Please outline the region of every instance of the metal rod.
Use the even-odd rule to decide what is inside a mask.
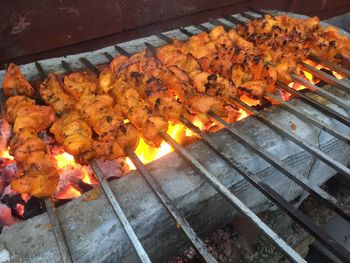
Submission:
[[[123,211],[120,205],[110,187],[107,181],[104,177],[102,172],[99,167],[96,161],[93,158],[89,163],[100,182],[103,189],[113,209],[120,221],[132,244],[141,262],[151,262],[151,261],[139,240],[134,231],[131,225]]]
[[[122,55],[129,57],[132,55],[124,49],[117,45],[115,46],[114,46],[117,52],[121,54]]]
[[[307,113],[305,112],[298,111],[294,106],[290,104],[290,102],[285,101],[270,93],[265,93],[265,97],[278,101],[280,103],[278,106],[282,107],[293,114],[307,122],[309,122],[330,134],[348,144],[350,144],[350,138],[344,135],[338,131],[333,129],[334,128],[328,125],[328,124],[318,119],[313,117]]]
[[[289,87],[283,83],[279,81],[275,82],[279,87],[285,91],[298,97],[303,101],[317,109],[337,120],[342,123],[350,127],[350,121],[347,117],[332,109],[326,106],[312,98],[304,94]]]
[[[234,157],[229,154],[220,147],[205,133],[201,131],[192,124],[186,118],[182,118],[183,123],[187,126],[193,131],[199,135],[203,138],[205,143],[209,145],[211,149],[233,168],[238,172],[261,192],[265,195],[272,201],[277,204],[280,208],[300,224],[312,235],[323,244],[328,247],[331,251],[335,253],[341,258],[343,258],[350,254],[350,252],[346,251],[342,246],[338,244],[334,245],[336,241],[320,228],[312,222],[313,221],[300,211],[298,210],[273,189],[267,185],[258,177],[249,171],[240,163],[234,160]]]
[[[350,92],[350,84],[344,81],[345,80],[340,80],[330,75],[303,62],[301,62],[297,65],[300,67],[304,70],[305,70],[309,72],[313,75],[329,84],[338,88],[345,92]]]
[[[231,15],[224,15],[223,17],[227,20],[231,22],[236,25],[240,25],[245,24],[245,22]]]
[[[61,63],[63,68],[66,72],[67,73],[72,72],[73,69],[72,68],[66,61],[62,60]]]
[[[112,61],[113,60],[113,56],[108,53],[109,52],[104,52],[103,55],[110,61]]]
[[[205,244],[199,237],[187,221],[173,203],[149,171],[144,165],[131,148],[128,147],[124,150],[137,169],[144,177],[146,181],[150,186],[156,194],[162,203],[167,209],[173,218],[182,229],[190,241],[206,262],[218,262],[210,253]]]
[[[154,57],[157,58],[157,47],[153,46],[153,45],[147,42],[144,42],[144,44],[148,50],[150,50]]]
[[[308,81],[301,77],[294,74],[291,74],[291,76],[294,82],[296,82],[310,89],[317,94],[327,99],[328,100],[333,102],[339,106],[347,110],[350,110],[350,104],[347,103],[338,97],[331,93],[326,91],[325,89],[320,88]]]
[[[45,198],[45,204],[47,212],[50,222],[52,226],[55,237],[60,253],[63,263],[73,263],[70,252],[65,239],[61,226],[56,214],[54,205],[51,199],[47,198]]]
[[[215,26],[223,26],[226,31],[230,30],[232,28],[229,26],[217,19],[213,19],[209,18],[209,22]]]
[[[181,32],[186,35],[190,37],[192,37],[194,34],[186,29],[182,27],[179,28],[180,32]]]
[[[201,24],[193,24],[193,26],[197,28],[199,30],[205,32],[209,32],[209,28],[208,28],[205,26]]]
[[[283,128],[274,122],[259,114],[259,112],[250,106],[236,98],[232,97],[230,98],[253,113],[255,113],[251,116],[259,120],[280,134],[286,137],[305,150],[317,157],[329,166],[331,167],[345,176],[350,180],[350,169],[338,161],[323,152],[313,145],[298,136],[287,131]]]
[[[79,59],[81,60],[80,61],[89,69],[98,76],[100,72],[89,60],[83,57]]]
[[[226,199],[233,204],[240,213],[246,217],[264,233],[291,261],[296,262],[307,262],[297,253],[282,239],[272,230],[252,211],[243,203],[231,192],[213,175],[200,163],[183,147],[179,144],[170,136],[164,132],[159,132],[160,136],[175,149],[177,153],[199,170],[201,174],[205,176],[206,180]]]
[[[44,80],[46,77],[47,79],[47,74],[43,69],[40,63],[36,61],[35,64],[36,67],[39,73],[41,79]]]
[[[241,12],[240,15],[250,20],[256,20],[257,18],[245,12]]]
[[[314,185],[306,178],[289,166],[284,163],[262,147],[254,142],[248,137],[243,134],[238,130],[230,125],[221,118],[214,113],[210,113],[210,116],[217,122],[224,126],[231,135],[238,141],[257,154],[262,158],[281,172],[298,185],[300,186],[323,203],[329,208],[334,211],[345,219],[350,223],[350,214],[342,208],[342,206],[337,199],[330,195],[319,187]]]
[[[333,63],[322,58],[318,56],[311,54],[310,53],[309,58],[312,60],[327,67],[328,68],[333,71],[335,71],[343,75],[347,78],[350,78],[350,72],[349,70],[337,65],[338,64]]]
[[[156,34],[155,36],[167,43],[170,44],[173,42],[173,39],[169,37],[162,33],[158,33],[160,34]]]

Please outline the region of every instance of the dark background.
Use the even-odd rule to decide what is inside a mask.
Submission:
[[[55,56],[61,56],[96,49],[128,40],[157,33],[178,27],[206,21],[210,18],[217,18],[225,14],[231,14],[246,11],[248,6],[291,11],[312,16],[316,15],[323,19],[342,14],[350,11],[350,0],[272,0],[268,1],[260,0],[244,1],[238,0],[113,0],[12,0],[0,0],[0,64],[2,68],[5,63],[12,62],[20,64]]]

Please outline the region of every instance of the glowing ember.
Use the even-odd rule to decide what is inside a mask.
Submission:
[[[14,157],[13,156],[9,154],[9,150],[7,149],[3,151],[0,155],[0,157],[12,160],[14,160]]]
[[[56,154],[54,152],[53,154],[57,164],[57,168],[59,169],[60,175],[60,181],[58,193],[56,195],[56,199],[72,199],[80,196],[81,194],[80,189],[76,189],[69,181],[71,177],[75,177],[85,183],[91,185],[93,184],[91,174],[91,172],[87,166],[83,166],[76,163],[73,156],[65,152],[60,149],[56,149],[54,150],[61,152]]]
[[[16,209],[19,215],[22,216],[24,215],[24,209],[25,211],[24,205],[20,204],[16,204]]]

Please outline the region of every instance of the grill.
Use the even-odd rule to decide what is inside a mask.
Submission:
[[[298,91],[278,82],[278,88],[296,96],[298,100],[284,101],[272,94],[266,94],[267,98],[278,101],[280,109],[274,109],[273,114],[281,114],[283,108],[285,116],[293,116],[312,126],[311,131],[315,127],[336,139],[330,147],[325,140],[320,148],[308,141],[307,136],[303,137],[290,131],[274,119],[239,100],[234,99],[242,108],[253,113],[251,117],[256,128],[266,126],[263,131],[269,128],[273,136],[289,146],[293,144],[292,151],[303,149],[300,158],[305,158],[306,152],[311,155],[311,159],[318,159],[320,169],[327,175],[316,182],[304,175],[305,169],[295,169],[291,159],[286,163],[256,142],[236,125],[230,125],[214,113],[210,114],[214,121],[225,127],[220,136],[225,133],[224,142],[217,139],[219,135],[210,135],[200,130],[183,116],[181,122],[199,136],[203,143],[186,149],[166,133],[160,133],[162,139],[168,143],[185,162],[194,168],[195,174],[191,171],[187,172],[194,184],[205,184],[191,195],[205,195],[199,191],[215,191],[231,204],[234,209],[251,222],[292,262],[306,262],[302,257],[253,212],[249,207],[254,205],[242,202],[243,198],[229,189],[235,180],[220,174],[224,173],[233,175],[232,168],[274,205],[278,207],[304,228],[312,236],[343,262],[350,262],[350,252],[323,230],[309,217],[294,207],[290,200],[293,194],[280,194],[262,177],[253,172],[254,164],[248,165],[241,161],[227,145],[234,145],[238,142],[263,160],[268,167],[267,172],[274,169],[284,175],[283,180],[291,180],[314,198],[350,223],[350,210],[319,186],[336,172],[349,180],[350,170],[344,163],[348,163],[350,135],[343,131],[350,127],[350,120],[346,112],[350,110],[349,100],[338,95],[330,90],[318,87],[294,74],[293,81],[313,90],[316,95],[330,101],[329,105],[320,102],[315,95]],[[119,245],[112,243],[106,249],[114,252],[107,255],[95,243],[97,255],[89,255],[85,260],[108,261],[124,258],[125,261],[133,261],[137,255],[141,262],[151,262],[148,252],[153,249],[147,240],[155,240],[161,232],[158,227],[170,227],[164,225],[165,219],[161,217],[159,226],[143,222],[143,228],[132,215],[121,208],[131,202],[144,202],[138,199],[145,192],[152,190],[153,195],[148,202],[160,202],[193,246],[206,262],[217,262],[200,237],[200,230],[195,231],[189,222],[185,209],[179,209],[179,202],[186,205],[186,200],[176,200],[177,196],[171,191],[180,191],[183,174],[179,176],[180,183],[170,185],[167,178],[159,176],[163,171],[157,170],[161,161],[157,161],[146,167],[131,149],[127,148],[126,153],[138,170],[134,172],[135,185],[132,189],[139,191],[134,194],[134,200],[124,200],[128,191],[126,179],[111,183],[105,180],[98,163],[93,159],[90,164],[104,192],[93,206],[99,208],[108,203],[108,223],[101,223],[106,219],[106,215],[93,213],[92,204],[73,201],[56,210],[51,200],[45,200],[48,217],[30,220],[1,235],[0,239],[5,245],[2,249],[7,250],[14,262],[25,260],[25,253],[20,252],[19,242],[31,244],[41,238],[48,244],[40,242],[33,249],[41,247],[37,253],[33,253],[31,260],[58,262],[84,261],[84,254],[89,254],[89,247],[83,244],[78,250],[75,243],[84,240],[84,236],[73,237],[77,224],[83,223],[90,237],[102,238],[107,235],[113,235],[115,241],[119,235],[128,237],[130,243]],[[52,62],[35,62],[36,69],[42,79],[46,78],[46,72],[55,68],[58,60],[65,72],[70,72],[79,62],[99,75],[99,70],[95,65],[112,59],[114,54],[112,48],[106,48],[98,59],[90,59],[89,54],[76,56],[63,60],[55,58]],[[210,25],[223,25],[227,30],[234,24],[244,23],[267,13],[252,8],[251,11],[218,19],[210,19],[208,23],[178,29],[175,34],[189,37],[199,31],[208,31]],[[350,90],[350,83],[346,80],[339,80],[305,63],[298,65],[321,80],[348,94]],[[160,44],[159,40],[168,43],[172,42],[172,35],[164,33],[134,42],[136,47],[142,42],[153,53],[156,45]],[[310,58],[349,78],[350,71],[316,56]],[[215,171],[215,166],[208,167],[206,161],[199,155],[204,149],[212,151],[205,158],[215,160],[227,170]],[[138,237],[136,233],[145,227],[150,227],[156,237],[153,239],[149,236]],[[120,45],[114,47],[116,52],[128,56],[132,54]],[[211,206],[215,204],[215,198],[208,201],[203,200],[199,205]],[[150,187],[145,190],[137,173],[142,176]],[[307,107],[313,113],[320,113],[317,117],[302,110]],[[114,225],[118,220],[124,229],[124,233]],[[41,233],[36,239],[34,232],[38,230],[33,225],[34,221]],[[17,235],[17,241],[5,239],[10,235]],[[333,151],[344,151],[344,154],[334,157]],[[91,212],[90,217],[97,217],[96,221],[84,218]],[[175,155],[167,156],[169,166]],[[29,66],[23,72],[33,72],[33,68]],[[177,169],[175,161],[174,167],[166,167],[167,170]],[[33,230],[32,234],[26,230],[30,225]],[[192,179],[199,174],[202,179]],[[45,250],[54,243],[56,247]],[[111,213],[115,213],[112,222],[110,217]],[[322,118],[330,120],[323,122]],[[232,217],[232,211],[227,217]],[[41,237],[46,234],[51,237]],[[50,229],[43,229],[45,225]],[[73,63],[76,58],[80,60]]]

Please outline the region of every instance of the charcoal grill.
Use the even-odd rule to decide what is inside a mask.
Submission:
[[[217,197],[210,199],[201,191],[209,191],[213,196],[212,188],[235,208],[241,215],[249,220],[292,262],[306,262],[303,258],[256,215],[250,207],[255,204],[244,202],[248,197],[243,198],[229,189],[237,180],[237,173],[241,176],[275,205],[286,213],[338,258],[345,262],[350,262],[350,252],[313,222],[310,218],[292,205],[289,201],[302,189],[307,192],[344,219],[350,223],[350,210],[319,186],[337,172],[349,180],[350,176],[349,162],[350,122],[348,113],[350,109],[350,98],[336,95],[332,90],[321,89],[293,74],[293,80],[309,88],[313,88],[316,95],[293,90],[279,81],[278,88],[299,97],[298,99],[286,103],[270,93],[265,96],[280,102],[280,108],[266,114],[260,112],[241,101],[234,99],[241,107],[253,113],[251,119],[255,121],[245,120],[246,126],[252,124],[266,132],[269,126],[271,136],[290,146],[292,151],[302,159],[309,153],[312,159],[317,159],[320,178],[316,180],[303,174],[305,169],[301,168],[295,169],[292,159],[282,160],[269,151],[254,140],[236,125],[230,125],[212,112],[211,118],[226,128],[217,134],[211,135],[201,131],[185,118],[181,118],[182,123],[199,136],[204,143],[184,148],[166,133],[159,134],[186,163],[191,165],[197,173],[189,171],[190,182],[201,185],[193,195],[206,196],[200,201],[208,206],[208,212],[212,211],[210,205],[216,204],[220,207],[224,201],[218,201]],[[189,222],[186,209],[178,209],[180,203],[186,204],[186,200],[176,200],[179,196],[173,193],[181,189],[168,189],[175,186],[180,187],[182,182],[167,186],[167,178],[159,176],[161,159],[145,167],[131,149],[125,150],[137,169],[133,174],[134,186],[128,188],[127,181],[123,179],[110,183],[105,180],[97,162],[93,160],[90,164],[100,182],[104,193],[95,203],[73,201],[56,210],[51,200],[46,200],[46,204],[48,217],[42,216],[15,226],[0,236],[0,250],[10,261],[17,262],[26,261],[61,262],[107,261],[120,260],[133,262],[137,256],[141,262],[151,262],[147,251],[152,250],[153,257],[158,260],[149,240],[155,241],[149,236],[139,238],[136,234],[143,224],[152,229],[148,234],[157,236],[161,232],[156,225],[150,225],[146,222],[140,223],[123,209],[130,202],[142,202],[142,200],[124,200],[129,189],[137,190],[133,197],[140,198],[140,193],[147,193],[146,197],[154,200],[156,196],[179,228],[206,262],[217,262],[197,233]],[[192,26],[134,41],[136,49],[144,45],[152,51],[163,42],[172,43],[172,36],[189,37],[199,31],[208,31],[211,25],[223,25],[227,29],[237,24],[259,17],[266,12],[252,9],[251,11],[215,20],[210,19],[208,23]],[[48,70],[70,71],[81,63],[98,75],[99,71],[95,65],[111,60],[115,52],[129,56],[133,53],[126,50],[127,44],[121,44],[113,48],[108,48],[98,51],[100,57],[89,59],[89,53],[69,57],[65,59],[55,59],[34,63],[41,78],[45,78]],[[258,169],[252,164],[235,155],[230,145],[236,146],[237,142],[264,160],[267,173],[274,169],[282,173],[284,177],[279,180],[291,180],[301,188],[295,192],[281,194],[263,177],[253,171]],[[317,145],[308,141],[307,135],[303,137],[285,127],[267,114],[272,114],[297,118],[312,126],[311,133],[316,129],[325,136],[332,137],[332,146],[325,140]],[[96,244],[97,250],[91,254],[85,243],[79,247],[76,243],[95,235],[101,238],[108,235],[126,235],[130,241],[129,245],[113,243],[103,250]],[[347,94],[350,90],[350,83],[346,80],[339,80],[302,62],[301,66],[318,78]],[[84,217],[91,211],[91,206],[100,207],[109,203],[108,214],[115,213],[114,222],[119,220],[125,232],[111,222],[99,228],[98,226],[106,217],[99,208],[91,217],[97,217],[96,221]],[[350,71],[313,55],[311,59],[324,65],[349,77]],[[79,222],[85,225],[87,237],[81,236],[72,238]],[[27,250],[19,244],[30,245],[39,250],[26,259]],[[34,76],[34,68],[32,64],[22,67],[24,73]],[[141,174],[150,187],[146,191],[139,181],[143,180],[137,174]],[[214,169],[220,166],[222,162],[236,171],[226,168],[218,172]],[[200,152],[209,147],[212,152],[205,157],[200,156]],[[175,158],[173,154],[163,161],[169,165]],[[318,117],[305,112],[303,108],[311,109],[313,113],[318,112]],[[32,245],[41,238],[48,244]],[[317,95],[329,101],[327,105],[318,100]],[[215,160],[220,164],[208,166],[210,160]],[[217,140],[219,135],[226,133],[224,140]],[[163,218],[159,227],[166,227],[163,222],[169,222]],[[5,239],[11,235],[16,236],[17,240]],[[169,170],[180,168],[175,166],[164,167]],[[179,174],[179,181],[183,180],[184,174]],[[151,197],[149,189],[153,191],[155,196]],[[198,182],[198,175],[205,179]],[[229,212],[226,217],[231,218],[233,214]],[[262,165],[260,160],[256,166]],[[94,231],[102,231],[98,235]],[[109,255],[104,253],[110,249]],[[49,248],[53,243],[56,247]],[[57,68],[59,61],[61,69]],[[19,231],[25,231],[22,236]],[[267,126],[262,128],[261,123]],[[47,234],[51,237],[42,237]],[[282,115],[281,109],[285,110]]]

